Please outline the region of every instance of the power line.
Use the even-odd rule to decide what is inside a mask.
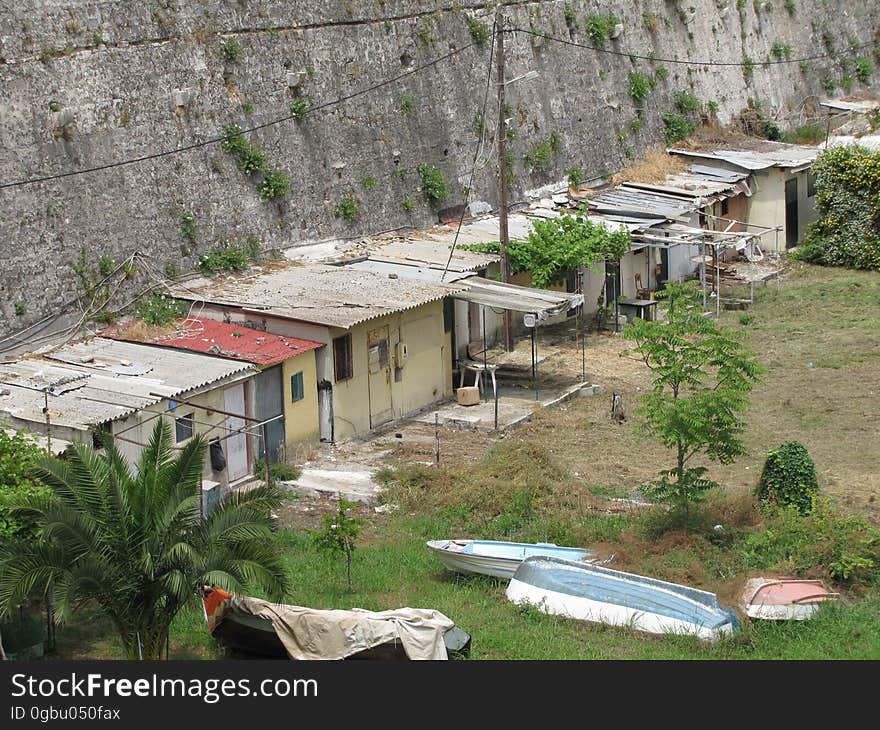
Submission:
[[[699,61],[664,58],[614,50],[576,42],[571,40],[548,35],[529,29],[515,27],[510,29],[506,32],[519,32],[542,38],[562,44],[606,54],[648,61],[695,66],[750,67],[798,63],[835,57],[840,54],[835,52],[799,58],[761,61],[754,61],[750,63],[737,62]],[[868,42],[857,45],[851,45],[848,50],[852,52],[868,47],[873,47],[875,42]]]
[[[493,24],[491,37],[494,41],[490,45],[490,51],[487,68],[483,106],[480,114],[481,126],[480,133],[473,160],[467,189],[464,202],[455,235],[446,264],[440,279],[441,284],[445,278],[455,250],[471,194],[478,161],[483,148],[486,132],[486,113],[488,106],[489,90],[491,86],[492,70],[492,65],[494,58],[495,39],[497,20]]]
[[[289,114],[273,120],[241,130],[243,134],[249,133],[303,117],[367,94],[439,64],[477,45],[473,42],[462,47],[366,88],[310,108],[298,114]],[[0,190],[102,171],[187,152],[224,141],[227,136],[223,135],[181,147],[78,170],[26,179],[0,184]]]

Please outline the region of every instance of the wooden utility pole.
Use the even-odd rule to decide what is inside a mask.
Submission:
[[[496,12],[497,74],[498,96],[498,121],[497,144],[499,163],[499,236],[500,244],[502,281],[506,283],[510,281],[509,239],[508,224],[507,171],[505,147],[506,137],[505,110],[504,32],[503,15],[500,5]],[[511,314],[509,309],[504,309],[505,348],[509,352],[513,351],[513,344]]]

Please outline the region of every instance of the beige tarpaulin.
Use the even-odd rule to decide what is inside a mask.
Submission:
[[[455,623],[437,610],[406,608],[377,612],[362,609],[340,610],[333,609],[323,610],[269,602],[251,597],[233,596],[230,601],[230,610],[269,620],[291,658],[296,659],[341,659],[361,651],[397,640],[401,642],[409,659],[444,660],[448,658],[443,636]]]

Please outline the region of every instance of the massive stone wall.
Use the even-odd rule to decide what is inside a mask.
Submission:
[[[467,19],[474,16],[491,28],[495,4],[463,0],[358,0],[323,2],[303,0],[20,0],[0,8],[0,185],[146,157],[143,161],[90,173],[0,189],[0,333],[8,335],[66,308],[76,314],[82,283],[74,268],[95,272],[138,251],[161,273],[170,263],[180,272],[192,270],[200,254],[217,241],[257,236],[266,247],[287,247],[306,240],[339,238],[432,222],[438,214],[421,200],[417,165],[436,164],[452,184],[446,206],[462,202],[475,150],[489,58],[489,44],[473,45]],[[770,112],[796,121],[836,84],[866,90],[854,77],[851,45],[878,39],[880,5],[851,0],[619,0],[603,1],[505,2],[506,24],[580,43],[593,43],[583,28],[589,13],[612,13],[623,20],[623,33],[605,46],[621,55],[602,54],[520,32],[507,35],[507,79],[535,69],[540,77],[508,85],[514,200],[527,189],[563,179],[567,168],[578,166],[588,174],[618,169],[663,139],[662,113],[670,111],[675,90],[690,90],[725,122],[754,99]],[[267,125],[247,136],[265,149],[268,163],[290,175],[291,191],[279,202],[261,200],[256,188],[216,142],[164,157],[150,155],[219,138],[223,126],[234,123],[246,128]],[[370,92],[320,109],[301,119],[268,124],[289,114],[291,102],[301,95],[313,108],[380,83],[457,50],[454,56]],[[491,136],[487,136],[471,197],[494,202],[497,194]],[[638,122],[629,89],[629,73],[635,70],[657,79]],[[524,156],[554,132],[562,148],[542,166],[532,170]],[[755,68],[680,64],[631,58],[627,55],[740,64],[749,56]],[[351,223],[333,212],[344,196],[357,197],[360,213]],[[763,65],[777,56],[817,57],[831,50],[834,56],[802,63]],[[492,128],[497,117],[493,86],[485,123]],[[240,49],[236,59],[224,58],[223,48],[233,38]],[[182,232],[181,216],[192,214],[195,236]],[[145,283],[140,272],[121,291],[133,293]]]

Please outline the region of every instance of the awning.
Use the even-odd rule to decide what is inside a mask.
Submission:
[[[584,303],[583,294],[561,292],[520,286],[475,276],[457,281],[456,284],[465,288],[450,295],[454,298],[497,309],[534,314],[539,321],[564,313]]]

